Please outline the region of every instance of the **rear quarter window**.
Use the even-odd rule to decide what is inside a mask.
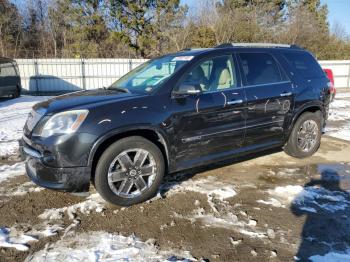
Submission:
[[[289,64],[290,64],[297,74],[307,79],[323,77],[324,73],[319,65],[315,59],[312,55],[306,52],[299,52],[297,53],[289,52],[283,54]]]
[[[12,63],[2,63],[4,64],[0,64],[0,76],[6,77],[9,76],[16,76],[17,74],[15,69]]]
[[[286,79],[281,72],[279,67],[276,61],[272,55],[265,53],[238,53],[241,63],[244,75],[248,85],[257,85],[273,83],[277,83],[282,81]]]

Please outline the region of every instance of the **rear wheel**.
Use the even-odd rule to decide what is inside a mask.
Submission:
[[[138,136],[134,136],[119,140],[110,146],[102,155],[96,167],[95,180],[95,188],[106,201],[116,205],[127,206],[145,201],[155,195],[162,181],[164,173],[164,159],[162,154],[158,147],[148,140]]]
[[[314,154],[318,149],[320,145],[321,137],[321,129],[322,117],[320,112],[313,113],[311,112],[306,112],[301,115],[296,122],[293,127],[292,131],[288,140],[284,148],[285,152],[293,157],[302,158],[308,157]]]
[[[20,88],[18,87],[16,87],[16,90],[11,94],[11,98],[16,98],[20,97]]]

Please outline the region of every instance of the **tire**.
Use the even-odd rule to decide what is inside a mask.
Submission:
[[[313,155],[318,149],[320,145],[321,141],[321,130],[322,116],[320,110],[314,113],[310,112],[306,112],[301,115],[297,120],[294,125],[288,140],[284,148],[285,153],[291,156],[298,158],[305,158]],[[315,132],[311,132],[311,126],[315,125],[316,123]],[[305,143],[303,139],[307,136],[309,137],[305,138],[308,144],[303,150]],[[308,141],[310,140],[314,140],[314,142]],[[310,127],[310,130],[307,129]]]
[[[15,91],[12,93],[11,98],[15,99],[16,98],[20,97],[20,90],[18,86]]]
[[[128,206],[148,200],[156,194],[164,176],[165,167],[163,154],[157,146],[145,138],[138,136],[124,138],[119,140],[107,148],[100,158],[96,167],[94,183],[97,191],[105,200],[113,204],[121,206]],[[147,172],[153,175],[143,176]],[[137,164],[142,162],[142,165]]]

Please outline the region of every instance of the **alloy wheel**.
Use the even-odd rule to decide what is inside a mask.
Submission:
[[[319,130],[317,123],[313,120],[309,119],[304,122],[299,129],[299,130],[297,134],[297,146],[304,152],[309,152],[313,150],[317,142]]]
[[[117,155],[111,163],[108,170],[108,183],[111,190],[117,195],[121,197],[128,198],[132,198],[136,197],[140,195],[152,185],[156,176],[157,165],[153,155],[148,151],[144,149],[138,148],[126,150]]]

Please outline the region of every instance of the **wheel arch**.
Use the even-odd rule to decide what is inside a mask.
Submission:
[[[160,131],[151,127],[134,127],[122,130],[113,130],[104,135],[96,141],[91,150],[89,156],[88,160],[88,164],[91,168],[91,180],[93,181],[95,175],[95,171],[97,163],[99,159],[103,153],[108,147],[110,145],[120,139],[131,136],[139,136],[144,138],[150,141],[156,145],[161,151],[163,155],[165,162],[165,167],[167,171],[169,167],[169,151],[168,142],[166,139],[164,134]]]
[[[324,108],[321,104],[317,103],[311,103],[304,106],[297,111],[296,112],[294,115],[290,124],[288,127],[288,137],[294,125],[298,119],[303,113],[308,112],[317,113],[315,112],[320,112],[323,119],[325,119],[325,112]],[[323,127],[323,122],[322,125]]]

